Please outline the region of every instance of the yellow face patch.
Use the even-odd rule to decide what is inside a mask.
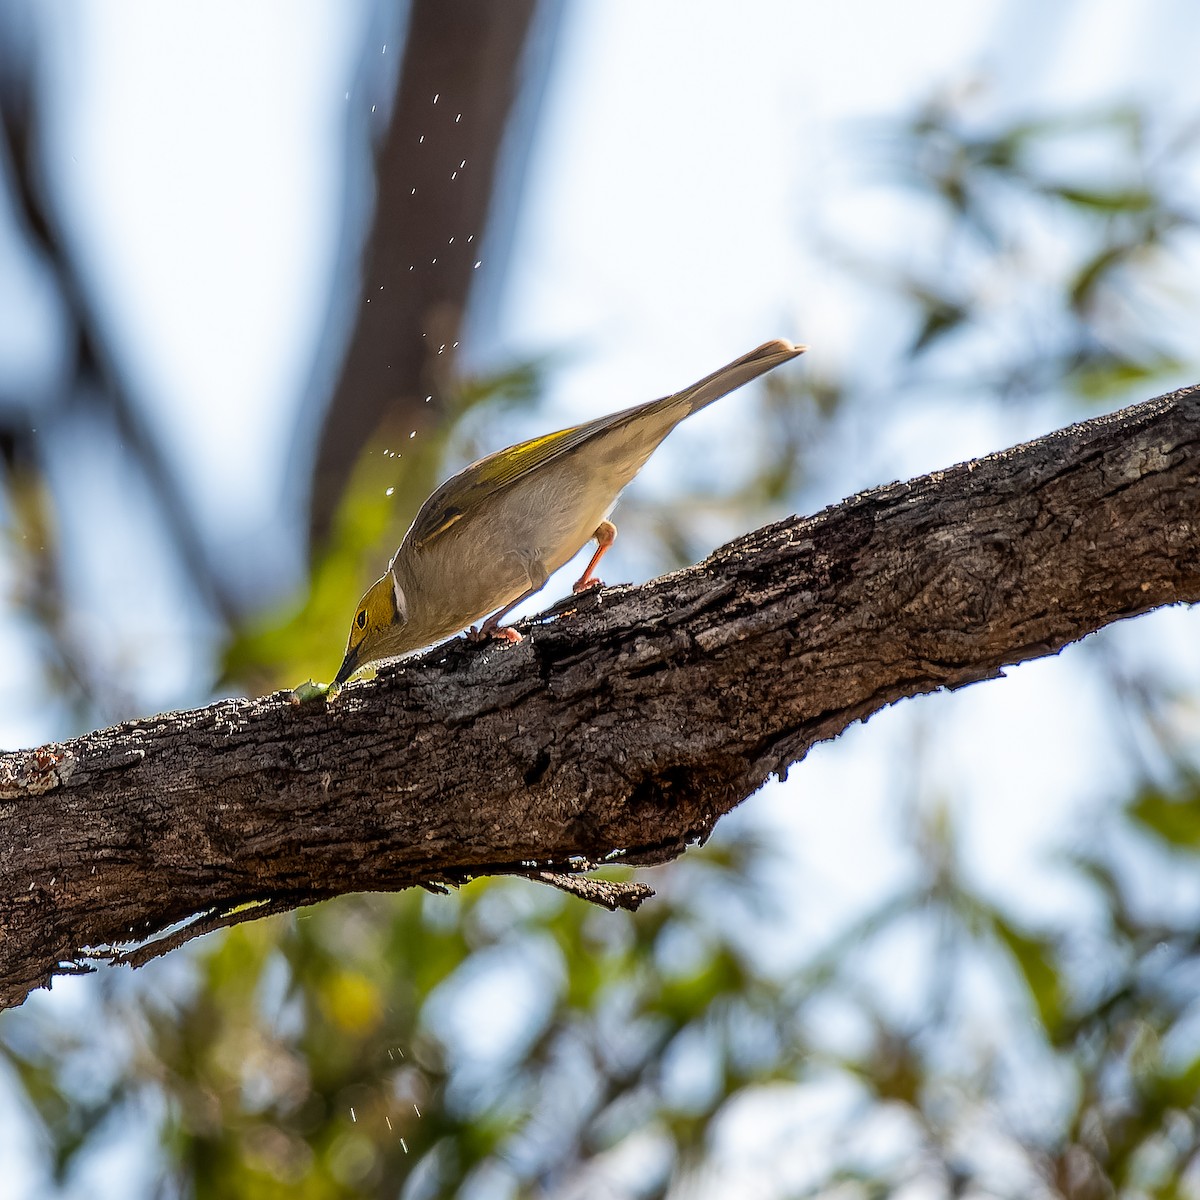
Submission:
[[[392,624],[397,612],[394,590],[389,575],[385,575],[371,586],[361,599],[352,622],[348,643],[348,651],[354,651],[371,634],[380,632]]]
[[[376,581],[362,597],[353,617],[345,656],[334,682],[339,686],[348,680],[359,668],[377,660],[395,655],[406,648],[403,644],[403,630],[408,618],[406,597],[390,569],[381,579]]]

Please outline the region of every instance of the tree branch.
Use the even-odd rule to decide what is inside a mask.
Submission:
[[[596,862],[661,863],[708,836],[718,818],[821,741],[903,697],[998,677],[1005,665],[1052,653],[1110,622],[1168,604],[1200,600],[1200,392],[1200,385],[1058,432],[1006,452],[861,494],[810,518],[792,518],[730,543],[699,565],[638,587],[620,587],[565,601],[557,618],[534,618],[518,646],[469,647],[459,639],[346,689],[335,704],[297,707],[283,694],[161,715],[0,759],[0,1003],[9,1005],[87,958],[146,957],[145,939],[162,934],[172,946],[202,929],[355,891],[443,885],[490,873],[521,873],[556,884]]]

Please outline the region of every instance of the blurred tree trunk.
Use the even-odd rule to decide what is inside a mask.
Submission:
[[[440,885],[483,874],[577,871],[612,858],[631,863],[663,862],[710,834],[718,818],[811,748],[898,699],[1000,676],[1003,666],[1052,653],[1110,622],[1168,604],[1200,601],[1200,390],[1199,385],[933,475],[867,492],[810,519],[794,518],[740,539],[694,567],[648,584],[566,600],[578,615],[535,626],[517,647],[446,645],[324,705],[292,706],[284,694],[161,716],[0,759],[0,1005],[19,1003],[29,990],[88,956],[136,962],[211,928],[353,891]],[[119,949],[197,915],[200,919],[131,955]],[[620,902],[620,883],[599,900]]]
[[[70,412],[95,414],[134,459],[154,497],[192,587],[218,617],[229,622],[235,609],[227,585],[206,551],[197,523],[167,458],[130,393],[110,347],[102,303],[96,299],[70,238],[64,235],[52,190],[47,181],[41,107],[42,96],[35,70],[36,57],[31,42],[17,49],[0,44],[0,184],[10,182],[18,235],[53,286],[61,307],[64,372],[47,407],[35,419],[20,402],[0,405],[0,455],[6,463],[35,464],[40,473],[44,442],[54,436],[54,427]],[[0,37],[21,25],[21,14],[8,13],[0,26]],[[79,659],[70,648],[61,645],[60,631],[48,627],[65,660]]]
[[[482,239],[501,172],[501,148],[520,87],[526,45],[538,5],[534,0],[413,0],[393,116],[376,158],[375,201],[371,230],[364,249],[361,301],[338,383],[326,411],[317,446],[310,507],[310,533],[314,545],[322,541],[353,466],[367,441],[385,419],[403,429],[420,429],[437,411],[478,264],[483,258]]]

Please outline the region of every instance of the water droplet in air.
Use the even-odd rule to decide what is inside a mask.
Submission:
[[[385,491],[385,496],[392,496],[394,493],[394,487],[388,487]]]
[[[474,268],[472,269],[478,269],[481,265],[481,261],[476,261],[474,264]]]
[[[402,1136],[400,1139],[400,1143],[403,1149],[406,1154],[408,1153],[408,1148],[405,1140]]]
[[[422,144],[425,138],[425,134],[421,134],[419,138],[419,144]]]
[[[435,93],[433,100],[433,105],[437,103],[440,97],[440,93]]]
[[[412,429],[409,436],[410,440],[414,438],[415,438],[416,431]]]
[[[455,122],[458,123],[462,120],[461,119],[462,114],[460,113],[456,115]]]
[[[353,1107],[350,1108],[350,1113],[352,1120],[352,1122],[356,1122],[356,1116],[355,1111]]]

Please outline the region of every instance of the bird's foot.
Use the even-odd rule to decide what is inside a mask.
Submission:
[[[514,644],[523,640],[523,635],[513,628],[505,626],[497,626],[490,628],[486,623],[480,628],[471,626],[466,633],[466,639],[473,644],[477,644],[493,640],[506,642]]]
[[[584,577],[573,583],[572,590],[574,594],[580,594],[584,592],[604,587],[603,581],[597,578],[590,578]]]

